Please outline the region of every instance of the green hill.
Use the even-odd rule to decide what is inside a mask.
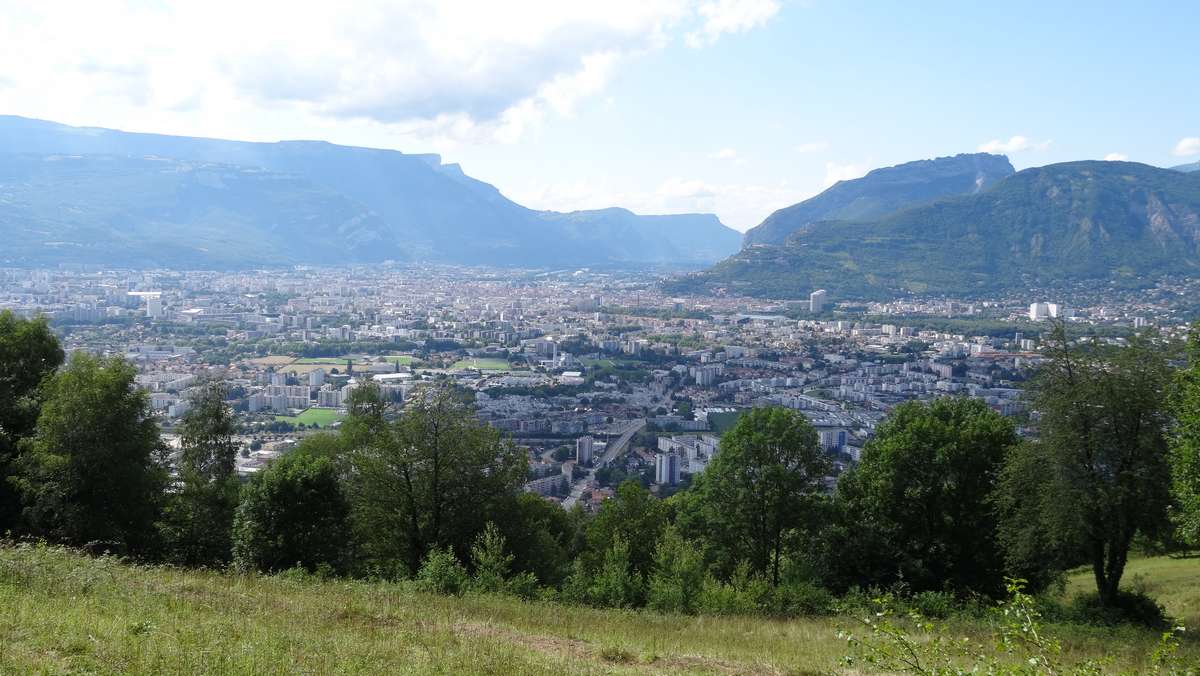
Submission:
[[[720,289],[750,295],[781,298],[802,297],[818,287],[828,289],[834,297],[880,298],[910,292],[967,295],[1042,286],[1087,282],[1139,287],[1165,275],[1193,275],[1200,271],[1200,173],[1183,173],[1136,163],[1087,161],[1058,164],[1024,170],[977,194],[944,199],[872,221],[825,221],[814,223],[790,236],[784,245],[753,245],[714,267],[667,284],[673,292]]]
[[[910,162],[895,166],[872,170],[864,177],[839,182],[812,198],[774,212],[759,225],[746,232],[745,245],[783,244],[789,236],[813,223],[828,220],[865,220],[881,218],[897,211],[951,196],[976,193],[1013,174],[1014,169],[1005,156],[977,153]]]
[[[417,592],[405,584],[318,579],[285,575],[269,577],[126,565],[111,559],[91,559],[57,547],[0,546],[0,673],[481,673],[506,674],[617,673],[831,673],[847,648],[836,632],[858,625],[850,615],[781,621],[757,618],[664,616],[648,612],[601,610],[491,596],[444,597]],[[1064,640],[1066,657],[1081,659],[1112,655],[1114,669],[1143,670],[1158,638],[1155,632],[1130,628],[1112,629],[1048,627]],[[1149,559],[1130,563],[1129,576],[1153,569],[1155,575],[1172,574],[1167,610],[1194,620],[1200,585],[1196,560]],[[956,635],[987,637],[986,622],[961,620],[950,624]],[[1182,648],[1189,657],[1198,653],[1194,640]]]

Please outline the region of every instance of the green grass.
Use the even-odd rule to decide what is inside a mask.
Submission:
[[[1131,560],[1122,579],[1122,588],[1144,591],[1162,605],[1170,616],[1177,620],[1191,632],[1200,633],[1200,558],[1151,557]],[[1095,594],[1095,582],[1090,568],[1082,568],[1071,572],[1068,578],[1065,593],[1068,597],[1086,593]]]
[[[456,362],[450,367],[453,369],[473,369],[497,371],[505,371],[512,370],[508,360],[496,358],[466,358]]]
[[[727,431],[735,425],[739,418],[743,415],[744,411],[735,411],[733,412],[711,413],[708,416],[709,425],[713,433],[720,435]]]
[[[383,358],[390,363],[396,363],[405,366],[410,366],[420,361],[411,355],[387,355]]]
[[[348,360],[355,362],[361,361],[351,357],[346,358],[328,357],[315,357],[313,358],[300,358],[295,361],[294,364],[321,365],[333,365],[344,366]]]
[[[342,416],[339,412],[333,409],[314,408],[310,408],[295,416],[276,416],[276,421],[284,421],[294,425],[303,423],[307,426],[315,426],[326,427],[339,420]]]
[[[833,673],[846,650],[836,631],[856,624],[851,617],[807,618],[783,621],[742,617],[681,617],[642,612],[602,610],[490,596],[443,597],[417,592],[406,584],[236,574],[126,565],[111,559],[92,559],[53,546],[0,546],[0,673],[439,673],[546,674],[579,673]],[[1142,670],[1158,636],[1139,629],[1049,628],[1064,641],[1067,658],[1096,658],[1111,653],[1113,670]],[[950,627],[957,635],[986,636],[983,625],[959,620]],[[1195,599],[1200,580],[1192,575],[1171,593]],[[1152,570],[1158,559],[1131,564],[1132,569]],[[1184,649],[1192,657],[1197,646],[1189,642]]]

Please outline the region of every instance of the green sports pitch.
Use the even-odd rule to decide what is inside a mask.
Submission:
[[[304,424],[309,427],[317,426],[320,427],[327,427],[343,417],[337,410],[321,408],[309,408],[295,416],[276,416],[275,420],[287,422],[293,425]]]
[[[475,369],[487,371],[505,371],[512,370],[508,360],[496,358],[466,358],[456,362],[450,367],[453,369]]]

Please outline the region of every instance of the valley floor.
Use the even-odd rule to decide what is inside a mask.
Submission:
[[[395,584],[251,576],[124,565],[109,559],[91,559],[58,548],[21,546],[0,548],[0,673],[479,673],[508,674],[617,673],[836,673],[847,646],[837,636],[839,628],[856,628],[851,616],[777,621],[757,618],[664,616],[646,612],[599,610],[484,596],[453,598],[423,594]],[[1141,670],[1159,637],[1154,632],[1129,628],[1049,627],[1063,640],[1069,659],[1111,655],[1113,671]],[[1177,618],[1200,626],[1200,560],[1147,559],[1130,564],[1130,575],[1146,574],[1150,593],[1158,595]],[[950,625],[953,632],[986,637],[985,625],[964,621]],[[1190,655],[1200,653],[1200,645],[1189,639],[1183,649]],[[1083,588],[1087,578],[1075,575],[1067,589]]]

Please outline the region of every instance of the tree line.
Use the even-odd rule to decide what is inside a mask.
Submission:
[[[339,431],[308,436],[293,450],[242,482],[235,472],[235,426],[221,383],[199,386],[181,423],[178,448],[165,445],[131,365],[120,359],[65,354],[44,320],[25,320],[3,312],[0,325],[0,531],[148,561],[273,573],[295,568],[326,575],[406,579],[447,594],[472,589],[615,607],[649,607],[668,612],[796,614],[829,608],[833,596],[876,587],[959,597],[1004,597],[1011,578],[1022,578],[1034,591],[1053,585],[1068,569],[1087,564],[1094,573],[1098,604],[1115,608],[1125,602],[1120,584],[1129,555],[1139,546],[1192,547],[1200,546],[1200,333],[1194,332],[1183,353],[1152,336],[1133,337],[1121,348],[1068,337],[1059,330],[1030,388],[1030,435],[977,400],[953,397],[900,405],[881,423],[857,464],[833,480],[831,461],[803,414],[780,408],[758,408],[744,415],[721,439],[721,449],[689,488],[661,501],[635,481],[625,482],[595,515],[567,510],[523,491],[527,453],[474,416],[469,397],[445,384],[421,390],[400,410],[369,384],[357,390]]]

